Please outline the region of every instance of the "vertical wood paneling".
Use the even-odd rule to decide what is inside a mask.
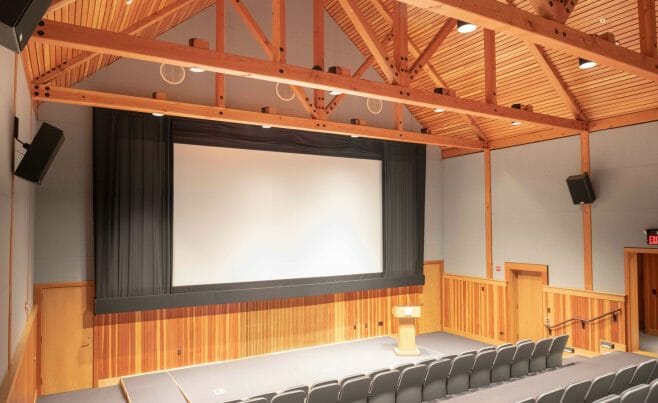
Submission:
[[[490,280],[449,275],[443,275],[443,326],[446,331],[492,342],[498,342],[507,340],[506,329],[508,317],[506,299],[506,282]]]
[[[570,334],[569,345],[580,349],[599,352],[599,345],[601,340],[611,341],[616,344],[626,345],[625,326],[626,315],[625,308],[625,297],[621,295],[609,294],[544,287],[544,302],[545,310],[549,310],[548,317],[551,324],[556,324],[572,318],[590,319],[617,309],[622,309],[621,313],[617,315],[616,321],[610,316],[588,324],[583,328],[580,322],[575,322],[553,330],[552,335]]]
[[[422,291],[419,302],[422,306],[421,316],[418,322],[418,333],[428,333],[442,330],[442,299],[441,284],[443,273],[443,261],[428,263],[427,261],[424,266],[425,285],[422,287]]]
[[[38,376],[37,372],[38,338],[37,319],[38,306],[34,305],[24,328],[21,340],[10,365],[11,365],[0,388],[0,402],[15,403],[34,402],[36,398],[38,385]]]
[[[641,255],[643,282],[642,297],[644,301],[644,324],[646,332],[654,335],[658,335],[658,295],[654,294],[654,290],[658,290],[658,254],[644,254]]]
[[[390,312],[395,304],[419,304],[422,287],[415,286],[381,290],[362,291],[329,295],[230,304],[124,313],[96,315],[94,326],[94,377],[96,381],[130,374],[269,353],[284,350],[369,337],[394,334],[398,330]]]

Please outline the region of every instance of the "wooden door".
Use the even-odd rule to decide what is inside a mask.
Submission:
[[[518,335],[518,339],[523,339],[528,338],[534,340],[542,339],[544,333],[543,324],[543,317],[542,300],[543,296],[542,287],[542,278],[541,273],[520,271],[515,273],[516,279],[517,323]]]
[[[84,285],[47,288],[40,289],[41,337],[41,393],[45,395],[93,387],[93,377],[92,373],[93,361],[93,285]]]
[[[658,254],[643,254],[638,256],[638,275],[641,297],[640,310],[639,314],[644,323],[640,323],[640,329],[644,328],[647,334],[658,335]]]

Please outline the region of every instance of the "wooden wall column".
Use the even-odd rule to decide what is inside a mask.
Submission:
[[[324,0],[313,0],[313,60],[314,66],[319,67],[323,72],[325,68],[324,63]],[[325,91],[318,89],[314,89],[314,104],[320,115],[324,115],[325,105],[324,99],[325,95]]]
[[[592,242],[591,219],[591,204],[582,204],[583,230],[584,275],[584,290],[593,290],[593,279],[592,256]],[[581,173],[589,173],[590,169],[590,155],[589,132],[581,132],[580,136],[581,144]]]
[[[638,0],[638,14],[640,34],[640,43],[641,53],[647,56],[653,57],[657,55],[658,51],[657,46],[656,12],[656,0]]]
[[[492,245],[492,212],[491,189],[491,162],[490,149],[485,147],[484,152],[484,172],[485,194],[485,233],[486,267],[486,276],[489,280],[493,278],[493,268]]]
[[[224,51],[224,30],[225,20],[224,13],[225,11],[224,0],[216,0],[216,51],[223,53]],[[215,105],[219,107],[225,107],[225,96],[224,75],[216,72],[215,77]]]

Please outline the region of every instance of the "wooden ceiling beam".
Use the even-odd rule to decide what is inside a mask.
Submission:
[[[581,120],[588,120],[581,109],[575,97],[566,85],[560,76],[557,70],[549,59],[543,47],[532,43],[528,43],[528,48],[542,70],[546,78],[575,118]]]
[[[315,132],[328,134],[353,135],[384,140],[474,149],[482,149],[482,144],[477,141],[446,136],[432,135],[373,127],[287,116],[232,109],[213,106],[202,105],[100,92],[50,86],[47,91],[45,86],[37,86],[33,99],[38,101],[59,103],[124,110],[146,113],[158,112],[170,116],[190,118],[255,125],[268,125],[274,127]]]
[[[578,2],[578,0],[530,0],[531,3],[536,13],[541,16],[547,18],[564,23],[566,21]]]
[[[485,92],[485,102],[492,104],[497,104],[497,95],[496,72],[496,51],[495,32],[486,28],[484,31],[484,44],[485,86],[484,84]]]
[[[40,43],[47,43],[158,63],[166,63],[189,68],[195,66],[213,72],[326,90],[339,90],[346,94],[376,98],[387,101],[428,108],[441,107],[449,111],[500,120],[517,121],[547,126],[574,129],[581,131],[589,128],[585,122],[506,107],[487,104],[483,102],[446,95],[432,93],[417,89],[392,84],[356,79],[352,77],[318,71],[312,69],[241,56],[216,52],[212,50],[199,49],[158,40],[132,36],[46,20],[31,39]]]
[[[417,75],[420,70],[429,60],[443,43],[456,25],[456,21],[450,17],[438,31],[426,47],[417,57],[410,69],[410,71],[413,75]]]
[[[165,7],[151,15],[121,31],[123,34],[134,35],[146,28],[147,28],[160,22],[164,19],[176,13],[197,0],[180,0]],[[43,84],[51,82],[65,74],[71,70],[85,63],[95,57],[100,53],[90,52],[83,52],[66,61],[62,65],[57,66],[47,73],[39,77],[33,78],[33,83],[38,84]],[[51,7],[55,5],[54,1]]]
[[[382,45],[380,40],[376,36],[374,32],[363,13],[359,9],[355,0],[338,0],[344,11],[354,27],[364,42],[385,76],[388,82],[394,82],[395,76],[391,61],[388,56],[386,50]]]
[[[352,77],[359,78],[374,64],[374,58],[371,54],[359,67],[353,74]],[[328,104],[325,112],[327,116],[333,112],[336,108],[342,101],[345,98],[346,94],[342,93],[341,94],[335,95],[332,100]]]
[[[324,0],[313,0],[313,61],[314,67],[316,67],[323,71],[325,70],[325,52],[324,39],[325,35],[324,20]],[[323,114],[327,114],[325,107],[325,91],[314,89],[314,104],[317,110]]]
[[[641,53],[650,57],[654,57],[658,55],[657,43],[656,14],[656,0],[638,0],[638,11],[640,34],[640,43]]]
[[[658,58],[643,55],[617,45],[599,37],[582,32],[558,22],[550,20],[495,0],[400,0],[410,5],[460,20],[467,21],[486,28],[571,55],[595,61],[603,65],[641,77],[658,83]]]
[[[396,2],[394,3],[393,18],[393,26],[392,28],[394,36],[394,64],[395,68],[394,73],[395,75],[394,82],[401,85],[405,86],[409,85],[408,52],[408,31],[407,4]]]
[[[243,21],[251,34],[261,48],[265,53],[266,57],[270,60],[274,60],[274,52],[272,43],[269,40],[267,36],[262,30],[258,24],[244,4],[244,3],[239,0],[230,0],[231,4]]]

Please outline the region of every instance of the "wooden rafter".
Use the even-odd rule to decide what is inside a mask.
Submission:
[[[374,64],[374,59],[371,54],[358,68],[353,74],[353,78],[359,78]],[[327,116],[333,111],[335,110],[338,105],[342,102],[346,95],[342,93],[341,94],[335,95],[333,99],[331,100],[327,106],[326,111]]]
[[[395,2],[393,10],[393,25],[392,29],[394,36],[394,55],[395,77],[394,82],[404,86],[408,85],[409,72],[408,67],[408,30],[407,9],[407,5],[403,3]]]
[[[417,57],[410,69],[410,71],[413,75],[417,75],[443,43],[456,25],[456,21],[450,17],[438,31],[426,47]]]
[[[489,29],[575,56],[593,60],[603,65],[641,77],[658,83],[658,58],[643,55],[617,45],[599,37],[582,32],[562,24],[494,0],[399,0],[408,4],[449,17],[470,22]]]
[[[531,3],[536,13],[540,16],[564,23],[566,21],[578,2],[578,0],[562,0],[558,1],[546,0],[530,0]],[[508,0],[509,3],[512,0]]]
[[[199,67],[209,71],[263,80],[326,90],[336,89],[347,94],[377,98],[382,100],[428,108],[442,107],[448,111],[508,121],[518,121],[566,129],[587,130],[589,126],[585,122],[506,107],[487,104],[483,102],[446,95],[432,93],[417,89],[392,84],[356,79],[352,77],[322,72],[307,68],[230,54],[220,54],[212,50],[199,49],[156,40],[50,21],[46,21],[32,38],[38,42],[93,51],[158,63],[165,63],[187,67]]]
[[[495,32],[486,28],[484,31],[484,48],[485,82],[485,99],[487,103],[493,104],[497,104],[497,95],[496,72],[496,51]]]
[[[324,0],[313,0],[313,64],[323,71],[325,70],[324,54]],[[325,91],[315,89],[314,92],[314,104],[316,109],[322,113],[325,113],[325,104],[324,100],[325,96]]]
[[[557,70],[549,59],[543,47],[535,44],[529,43],[528,48],[542,70],[553,88],[557,93],[576,119],[582,120],[586,120],[586,118],[574,96],[561,78]]]
[[[151,26],[159,23],[164,19],[180,11],[196,0],[181,0],[167,6],[144,19],[135,23],[120,32],[129,35],[134,35]],[[49,72],[39,77],[34,78],[33,81],[36,84],[43,84],[51,82],[77,67],[100,55],[95,52],[83,52],[78,55],[68,60],[62,64],[56,67]],[[62,1],[56,4],[61,4],[65,2]],[[51,6],[55,6],[55,1]]]
[[[640,43],[641,53],[647,56],[654,57],[658,55],[657,43],[656,14],[656,0],[638,0],[638,14],[640,33]]]
[[[267,38],[267,37],[249,11],[240,0],[231,0],[231,2],[252,35],[266,55],[269,60],[273,60],[278,63],[285,63],[285,6],[282,0],[273,1],[272,5],[273,17],[273,37],[275,42],[273,45]],[[307,113],[314,118],[320,118],[320,114],[308,97],[304,89],[296,85],[290,85],[298,102]]]
[[[240,110],[210,106],[138,97],[109,93],[68,88],[54,87],[37,86],[33,99],[38,101],[100,107],[148,113],[157,112],[170,116],[193,118],[256,125],[268,125],[274,127],[293,129],[332,134],[351,135],[395,141],[477,149],[482,149],[481,143],[472,140],[436,135],[431,135],[343,123]]]
[[[225,12],[225,0],[216,0],[215,20],[216,24],[215,34],[216,46],[216,50],[219,54],[224,52]],[[221,107],[225,106],[225,82],[223,74],[215,73],[215,105]]]
[[[343,8],[347,16],[373,56],[378,65],[381,69],[388,82],[394,82],[395,76],[393,69],[393,65],[380,41],[376,36],[363,13],[359,9],[355,0],[337,0]]]

